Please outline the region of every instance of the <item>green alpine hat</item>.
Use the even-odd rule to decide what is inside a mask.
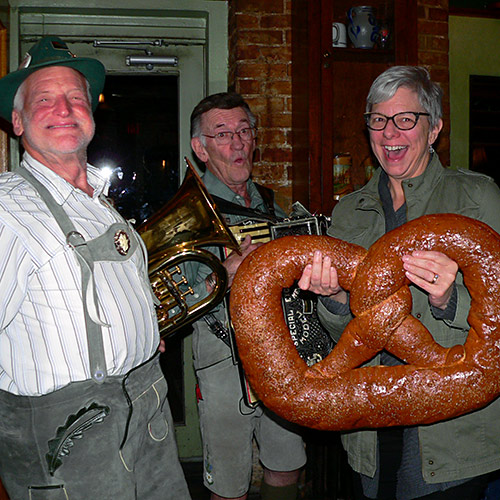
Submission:
[[[43,38],[30,48],[17,70],[10,73],[0,79],[0,116],[10,123],[12,113],[14,97],[19,87],[28,76],[40,69],[51,66],[66,66],[74,69],[82,73],[89,83],[93,110],[97,108],[100,94],[104,86],[105,76],[105,69],[102,63],[96,59],[76,57],[69,49],[66,43],[56,36],[48,36]]]

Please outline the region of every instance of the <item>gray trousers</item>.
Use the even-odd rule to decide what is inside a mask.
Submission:
[[[178,457],[171,414],[167,399],[167,386],[157,357],[132,371],[126,377],[110,377],[101,385],[89,381],[73,383],[48,395],[37,397],[16,396],[0,390],[0,474],[11,500],[31,499],[36,500],[86,500],[91,499],[108,500],[152,500],[156,499],[189,500],[190,496]]]

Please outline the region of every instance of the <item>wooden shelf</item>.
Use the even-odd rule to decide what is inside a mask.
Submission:
[[[379,63],[383,62],[388,63],[393,62],[395,58],[394,51],[389,49],[363,49],[346,47],[348,48],[332,48],[331,52],[331,56],[334,61],[345,61],[371,63],[369,62]]]

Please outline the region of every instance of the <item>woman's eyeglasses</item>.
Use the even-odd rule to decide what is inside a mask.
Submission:
[[[389,121],[392,120],[397,129],[404,130],[411,130],[416,126],[420,116],[428,116],[431,114],[424,112],[401,112],[389,117],[380,113],[365,113],[364,115],[367,127],[372,130],[381,131],[385,129]]]

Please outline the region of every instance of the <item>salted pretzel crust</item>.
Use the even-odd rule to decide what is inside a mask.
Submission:
[[[320,430],[343,430],[432,423],[464,414],[487,405],[500,394],[500,236],[485,223],[457,214],[440,214],[420,217],[383,236],[367,250],[359,246],[326,236],[290,236],[271,241],[251,253],[239,268],[232,285],[230,305],[239,355],[252,387],[268,408],[289,421]],[[350,292],[350,306],[355,318],[348,324],[334,350],[323,360],[309,368],[299,356],[290,336],[281,307],[281,290],[299,278],[306,264],[312,262],[315,249],[329,255],[338,272],[340,285]],[[411,295],[402,265],[402,256],[417,249],[443,252],[457,262],[472,300],[468,319],[470,330],[465,344],[445,348],[436,343],[430,333],[411,313]],[[407,363],[397,366],[361,366],[384,348]]]

